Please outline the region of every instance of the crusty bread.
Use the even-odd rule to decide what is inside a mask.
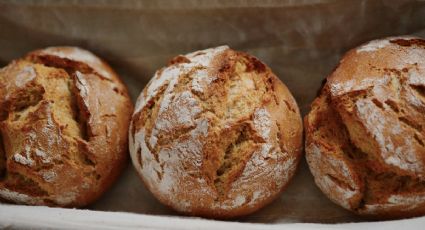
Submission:
[[[425,40],[412,37],[394,37],[385,39],[372,41],[348,52],[342,59],[339,65],[329,77],[319,97],[313,102],[311,112],[305,117],[306,139],[306,157],[316,183],[325,194],[336,203],[358,214],[378,218],[391,218],[415,216],[425,214],[425,66]]]
[[[138,98],[129,133],[130,151],[134,165],[149,190],[164,204],[180,212],[192,215],[217,218],[228,218],[252,213],[276,198],[294,174],[302,152],[302,123],[296,102],[284,84],[262,62],[251,56],[223,46],[196,52],[174,58],[168,66],[158,71]]]
[[[80,207],[88,204],[98,198],[115,180],[125,165],[128,147],[127,134],[132,111],[132,105],[126,88],[110,67],[90,52],[74,47],[51,47],[29,53],[26,57],[14,61],[0,71],[0,128],[1,132],[0,151],[0,198],[6,201],[23,204],[71,207]]]

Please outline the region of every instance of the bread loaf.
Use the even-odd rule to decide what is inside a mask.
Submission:
[[[395,37],[372,41],[348,52],[342,59],[339,65],[329,77],[319,97],[313,102],[311,112],[305,117],[306,139],[306,157],[316,183],[329,198],[339,205],[358,214],[381,218],[391,218],[421,215],[425,213],[425,67],[425,40],[413,37]]]
[[[232,50],[226,46],[222,46],[175,57],[168,66],[157,72],[138,98],[130,129],[130,151],[134,166],[151,192],[164,204],[180,212],[192,215],[219,218],[228,218],[247,214],[259,209],[277,197],[293,176],[301,155],[302,135],[302,124],[297,104],[287,88],[271,71],[266,65],[250,55]]]
[[[52,47],[32,52],[23,58],[13,61],[7,66],[0,70],[0,181],[0,199],[21,204],[72,207],[81,207],[94,201],[114,182],[125,165],[128,147],[127,134],[132,111],[132,105],[126,88],[110,67],[90,52],[76,47]]]

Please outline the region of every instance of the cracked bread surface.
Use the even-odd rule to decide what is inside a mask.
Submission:
[[[226,46],[223,46],[178,56],[170,61],[168,66],[159,70],[141,93],[137,101],[129,132],[130,151],[133,163],[148,189],[164,204],[182,213],[199,216],[218,218],[229,218],[249,214],[259,209],[277,197],[293,176],[302,153],[302,123],[296,102],[284,84],[259,60],[247,54],[235,51]]]
[[[424,143],[425,131],[425,40],[414,37],[391,37],[386,39],[374,40],[348,52],[341,60],[339,65],[329,77],[320,94],[312,104],[310,113],[304,118],[306,137],[306,158],[317,185],[331,200],[345,208],[358,214],[378,218],[397,218],[425,215],[425,147]]]
[[[82,207],[94,201],[114,182],[125,165],[128,152],[127,132],[132,110],[132,105],[126,88],[110,67],[90,52],[76,47],[50,47],[32,52],[23,58],[13,61],[7,66],[0,70],[0,129],[1,133],[0,154],[0,198],[8,202],[31,205],[42,205],[68,207]]]

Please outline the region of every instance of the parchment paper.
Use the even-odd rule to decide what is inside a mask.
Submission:
[[[405,34],[425,35],[425,1],[393,0],[341,0],[281,1],[277,0],[259,1],[185,1],[181,0],[169,1],[161,0],[153,1],[104,1],[100,0],[86,1],[45,0],[41,1],[0,1],[0,65],[4,66],[12,59],[17,58],[34,49],[57,45],[67,45],[80,46],[92,51],[107,61],[122,77],[129,88],[134,100],[157,69],[163,66],[175,55],[225,44],[234,49],[245,51],[256,56],[268,65],[283,81],[293,93],[304,116],[309,109],[309,105],[319,89],[322,81],[333,69],[344,52],[370,39]],[[300,222],[335,223],[340,222],[367,221],[355,216],[329,201],[316,186],[304,159],[295,177],[286,191],[272,204],[249,216],[237,219],[244,222],[275,223]],[[144,187],[130,164],[117,182],[98,202],[87,208],[95,210],[120,211],[160,215],[179,215],[160,204]]]

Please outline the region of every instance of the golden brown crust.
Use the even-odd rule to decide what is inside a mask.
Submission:
[[[252,56],[232,50],[224,46],[176,57],[171,61],[169,66],[158,71],[138,99],[130,130],[130,151],[134,165],[150,191],[164,204],[180,212],[191,215],[219,218],[229,218],[249,214],[259,209],[277,197],[292,177],[300,159],[302,142],[302,124],[297,104],[287,88],[271,71],[268,67]]]
[[[74,47],[51,47],[32,52],[22,59],[17,60],[0,70],[0,103],[2,148],[0,154],[3,161],[0,161],[0,197],[6,201],[24,204],[70,207],[81,207],[94,201],[114,182],[125,165],[127,157],[127,134],[129,122],[133,108],[126,88],[109,66],[90,52]]]
[[[304,122],[306,130],[306,157],[317,184],[326,195],[336,203],[358,214],[381,218],[409,217],[425,214],[425,147],[424,143],[425,131],[425,40],[413,37],[398,37],[372,41],[348,52],[342,59],[338,67],[328,78],[320,96],[313,102],[311,111],[305,118]]]

